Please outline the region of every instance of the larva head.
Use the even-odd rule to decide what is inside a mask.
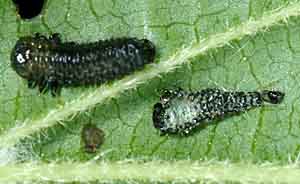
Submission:
[[[155,45],[150,41],[146,39],[142,39],[141,42],[142,40],[141,44],[144,56],[148,62],[146,63],[150,63],[154,61],[154,59],[156,52]]]
[[[172,90],[164,89],[160,97],[160,102],[155,104],[154,106],[152,118],[154,127],[157,129],[159,129],[162,131],[164,131],[166,127],[166,125],[165,119],[166,121],[165,113],[166,115],[165,110],[166,106],[168,106],[168,103],[172,97],[173,97],[177,94],[174,94]]]
[[[284,98],[285,94],[283,92],[277,91],[263,91],[262,94],[262,99],[266,102],[273,104],[278,104],[282,102]]]
[[[152,118],[154,127],[157,129],[162,129],[164,126],[164,109],[162,104],[160,103],[156,103],[154,106]]]
[[[32,50],[35,43],[33,37],[21,37],[17,42],[14,48],[11,53],[11,65],[14,70],[22,77],[28,79],[30,78],[32,71],[32,54],[33,50]]]
[[[54,41],[48,38],[37,33],[33,36],[29,36],[21,37],[17,42],[11,53],[11,65],[14,70],[22,77],[26,79],[31,79],[35,70],[39,67],[39,65],[33,62],[38,62],[37,59],[37,55],[39,56],[41,52],[39,52],[47,49],[53,46]]]
[[[184,131],[184,129],[187,124],[187,123],[192,122],[193,118],[194,110],[193,108],[188,101],[187,97],[181,89],[177,89],[173,90],[164,90],[161,96],[160,97],[160,102],[159,102],[154,105],[153,114],[152,118],[154,127],[158,129],[163,133],[176,133]],[[189,114],[188,112],[193,112]]]

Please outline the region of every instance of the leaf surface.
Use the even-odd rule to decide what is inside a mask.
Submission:
[[[253,36],[238,37],[222,48],[211,48],[203,55],[194,57],[189,64],[183,65],[171,73],[167,73],[139,85],[137,89],[123,93],[116,97],[72,117],[68,117],[61,123],[39,132],[22,141],[30,154],[25,154],[23,161],[33,158],[43,161],[87,161],[96,155],[83,152],[81,140],[81,128],[88,123],[94,123],[106,133],[105,141],[98,153],[103,155],[103,159],[110,160],[164,160],[169,161],[190,159],[195,160],[211,159],[219,160],[263,162],[267,161],[287,163],[290,158],[296,159],[300,148],[299,139],[300,128],[299,89],[298,77],[300,70],[299,62],[300,40],[299,28],[300,22],[297,17],[281,22]],[[223,1],[215,0],[191,0],[179,1],[167,0],[105,1],[89,0],[85,1],[75,0],[70,1],[48,0],[41,16],[29,21],[20,20],[11,1],[3,0],[0,4],[0,51],[0,76],[0,125],[2,133],[18,125],[26,119],[38,119],[44,117],[54,108],[76,99],[83,93],[91,92],[96,88],[86,88],[64,89],[60,97],[52,98],[50,94],[40,95],[37,90],[28,89],[26,83],[10,68],[10,52],[18,37],[39,32],[46,35],[58,32],[65,41],[90,42],[113,37],[133,37],[146,38],[154,42],[158,50],[157,62],[163,61],[173,56],[183,48],[207,38],[213,39],[216,34],[225,32],[246,22],[259,19],[266,13],[287,6],[298,1],[276,0]],[[243,114],[225,119],[197,131],[189,137],[171,136],[159,136],[159,132],[152,126],[152,114],[153,106],[159,99],[159,89],[181,87],[187,90],[198,90],[214,87],[232,90],[250,91],[268,89],[278,89],[285,92],[286,96],[283,104],[255,109]]]

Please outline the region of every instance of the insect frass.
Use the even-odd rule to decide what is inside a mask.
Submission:
[[[28,80],[28,88],[38,87],[41,93],[50,90],[53,96],[59,94],[62,87],[94,85],[99,85],[122,77],[144,67],[143,65],[154,62],[155,52],[155,47],[153,43],[146,39],[128,38],[119,38],[107,40],[101,40],[96,42],[79,44],[74,42],[62,42],[58,34],[54,34],[48,38],[38,34],[31,36],[21,37],[17,42],[11,54],[11,66],[21,77]]]
[[[84,144],[84,150],[88,153],[95,153],[100,146],[104,143],[105,135],[104,131],[101,129],[97,128],[97,126],[92,124],[87,124],[82,128],[81,137]]]
[[[153,120],[154,127],[158,129],[163,133],[171,133],[188,134],[196,127],[206,122],[211,122],[218,118],[223,118],[224,116],[237,114],[248,110],[252,108],[261,106],[265,103],[277,104],[281,103],[284,97],[284,93],[278,91],[246,92],[240,92],[225,91],[217,89],[206,89],[195,92],[188,92],[181,89],[177,89],[173,90],[165,90],[160,98],[160,102],[155,104],[152,118]]]

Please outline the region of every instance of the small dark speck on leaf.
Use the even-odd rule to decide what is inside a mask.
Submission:
[[[83,128],[81,133],[82,141],[84,145],[84,150],[88,153],[95,153],[99,147],[103,144],[105,136],[104,131],[100,129],[95,126],[96,125],[90,124],[86,124]]]

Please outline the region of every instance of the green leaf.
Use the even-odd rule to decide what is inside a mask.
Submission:
[[[0,152],[0,161],[9,159],[14,160],[49,162],[60,161],[85,162],[100,154],[100,160],[116,161],[129,159],[133,161],[146,160],[163,160],[167,161],[186,160],[228,160],[232,162],[270,162],[286,164],[297,158],[300,148],[299,135],[300,131],[299,120],[299,89],[298,78],[300,67],[298,63],[300,47],[299,21],[300,9],[300,1],[275,0],[223,1],[191,0],[179,1],[167,0],[120,1],[74,0],[70,1],[48,0],[42,15],[29,21],[20,20],[11,1],[3,0],[0,4],[0,68],[2,79],[0,83],[0,107],[1,146],[10,148],[17,143],[15,148]],[[100,87],[65,89],[60,97],[52,98],[50,94],[40,95],[37,90],[28,89],[26,83],[10,67],[10,52],[19,36],[31,34],[38,32],[47,35],[57,32],[62,34],[63,41],[89,42],[114,37],[131,36],[149,39],[154,42],[158,50],[156,64],[123,79]],[[285,92],[286,96],[283,104],[255,109],[243,114],[220,121],[187,137],[173,136],[160,136],[158,131],[152,125],[152,114],[153,106],[159,99],[158,90],[178,86],[188,90],[198,90],[211,87],[224,88],[234,90],[250,91],[275,88]],[[84,153],[81,142],[81,128],[88,123],[94,123],[106,133],[105,142],[96,154]],[[237,175],[235,180],[231,177],[226,179],[242,182]]]

